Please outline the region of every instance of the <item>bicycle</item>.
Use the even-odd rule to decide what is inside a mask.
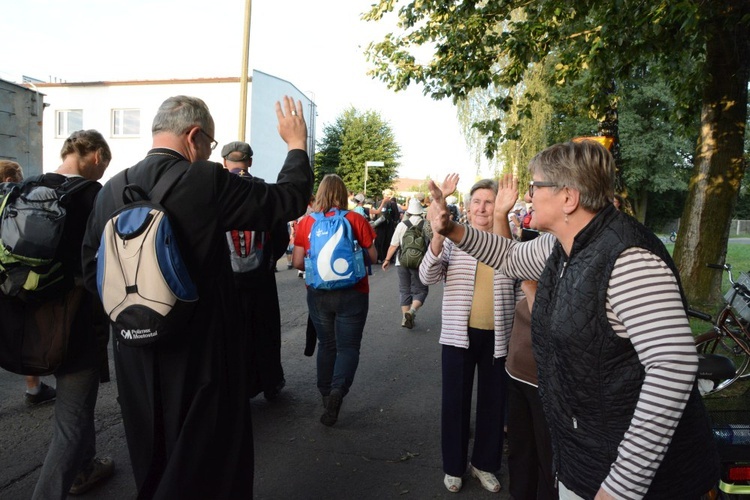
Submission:
[[[725,389],[736,381],[750,376],[750,334],[747,327],[750,317],[750,290],[747,285],[750,285],[750,276],[742,273],[737,282],[733,279],[731,264],[707,264],[707,267],[727,271],[731,287],[725,295],[725,306],[718,314],[711,330],[696,337],[695,342],[699,354],[709,354],[718,355],[728,358],[734,364],[734,371],[733,375],[721,381],[717,381],[714,387],[703,392],[705,396]]]

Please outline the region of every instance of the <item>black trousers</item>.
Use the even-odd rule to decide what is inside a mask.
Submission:
[[[540,398],[536,387],[509,377],[508,388],[508,451],[509,491],[512,498],[516,500],[549,500],[559,498],[555,488],[552,452],[549,430],[544,415]]]

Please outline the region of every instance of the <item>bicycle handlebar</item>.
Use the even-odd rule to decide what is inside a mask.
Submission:
[[[708,322],[712,322],[712,316],[709,314],[688,307],[687,312],[688,315]]]

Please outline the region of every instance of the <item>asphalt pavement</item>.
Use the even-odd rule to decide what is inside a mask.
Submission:
[[[315,385],[315,359],[303,355],[307,312],[303,280],[298,278],[296,270],[287,270],[283,258],[279,263],[277,276],[282,316],[282,358],[287,384],[278,398],[270,403],[260,395],[251,401],[255,444],[255,498],[288,500],[339,499],[375,499],[508,498],[506,455],[499,476],[503,489],[495,494],[483,490],[477,479],[465,474],[463,489],[457,494],[449,493],[443,485],[440,442],[440,416],[441,382],[439,334],[443,285],[432,286],[424,307],[419,311],[413,331],[400,327],[397,272],[372,269],[369,313],[362,344],[360,362],[353,388],[344,401],[337,424],[327,428],[319,422],[323,404]],[[30,499],[49,443],[54,403],[28,409],[23,401],[24,377],[0,370],[0,500]],[[117,464],[113,478],[82,497],[93,500],[136,498],[136,494],[118,405],[114,368],[110,359],[111,382],[101,384],[96,412],[97,444],[99,456],[111,456]],[[55,385],[54,377],[43,378],[48,384]]]

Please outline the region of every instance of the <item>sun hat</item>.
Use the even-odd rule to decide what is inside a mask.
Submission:
[[[405,211],[411,215],[420,215],[424,213],[424,209],[420,203],[416,198],[412,198],[409,202],[408,209]]]

